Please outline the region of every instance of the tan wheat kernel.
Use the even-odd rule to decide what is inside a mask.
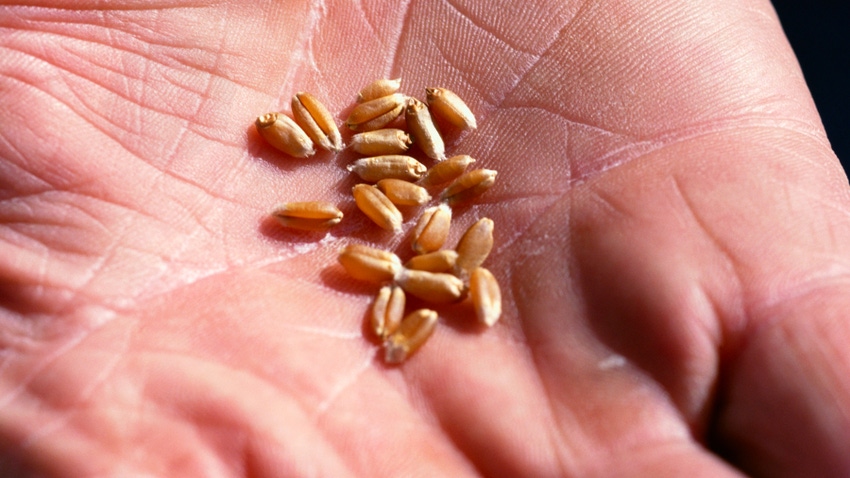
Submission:
[[[477,160],[468,155],[456,155],[436,164],[427,170],[418,183],[426,187],[436,186],[453,180],[462,175],[468,166]]]
[[[387,285],[381,288],[374,302],[370,316],[370,321],[373,332],[383,341],[390,335],[396,331],[403,318],[406,299],[404,292],[400,287]]]
[[[455,302],[462,297],[464,290],[464,284],[460,279],[451,274],[445,273],[437,273],[425,271],[408,269],[402,269],[400,273],[396,275],[396,283],[400,286],[408,293],[425,301],[442,304]]]
[[[409,132],[422,151],[429,157],[440,162],[445,159],[445,144],[440,134],[435,125],[428,109],[422,102],[414,98],[408,98],[405,112],[405,116]]]
[[[378,189],[372,186],[364,184],[358,184],[353,187],[352,191],[356,204],[361,211],[380,227],[384,229],[397,232],[401,230],[401,226],[403,219],[401,213],[391,201]]]
[[[390,95],[381,97],[358,104],[351,113],[346,122],[350,129],[360,131],[367,131],[381,128],[400,115],[405,103],[405,96],[399,93],[395,93]]]
[[[353,278],[376,283],[382,283],[391,281],[399,274],[402,269],[401,261],[394,253],[358,244],[349,244],[341,250],[338,260],[340,263]]]
[[[328,228],[339,223],[343,217],[343,213],[333,204],[321,201],[310,201],[308,202],[294,202],[282,203],[275,206],[271,212],[272,216],[280,222],[283,226],[299,229],[310,230],[319,230]]]
[[[405,265],[406,269],[419,270],[431,272],[449,272],[454,268],[458,255],[456,251],[452,250],[441,250],[416,256],[410,259]]]
[[[486,218],[482,218],[468,228],[468,229],[460,239],[456,248],[458,255],[455,266],[455,273],[462,277],[467,277],[473,270],[477,268],[485,261],[493,246],[494,241],[493,237],[494,223],[492,219]]]
[[[258,133],[273,147],[293,157],[304,158],[314,155],[315,151],[313,143],[309,136],[305,133],[297,123],[287,116],[281,113],[272,112],[260,116],[256,119],[255,124]]]
[[[464,203],[478,197],[490,188],[495,182],[497,171],[486,169],[477,169],[465,173],[459,177],[446,188],[441,194],[441,198],[451,205]]]
[[[361,158],[348,165],[347,169],[356,174],[364,181],[373,183],[383,179],[390,178],[414,181],[421,177],[427,168],[421,163],[409,156],[397,155],[385,155],[367,158]]]
[[[396,93],[400,89],[401,79],[397,79],[380,79],[373,82],[366,86],[358,92],[357,102],[361,103]]]
[[[411,234],[412,248],[417,254],[422,254],[435,251],[441,248],[447,239],[451,225],[452,213],[451,209],[445,204],[441,204],[425,210],[415,226]]]
[[[384,193],[390,201],[396,205],[403,206],[419,206],[424,204],[432,199],[425,188],[404,180],[390,178],[386,178],[377,182],[376,187]]]
[[[493,325],[499,320],[502,311],[501,298],[501,292],[498,283],[492,273],[488,270],[482,267],[478,267],[472,271],[470,276],[469,293],[479,321],[488,327]]]
[[[339,130],[331,114],[321,102],[309,93],[301,92],[295,94],[291,102],[294,119],[314,142],[324,149],[337,152],[341,151],[344,147]]]
[[[404,105],[402,104],[387,112],[369,121],[351,127],[349,128],[355,131],[361,131],[366,132],[381,129],[385,127],[399,117],[404,110]]]
[[[426,309],[420,309],[411,313],[403,319],[398,329],[384,342],[385,352],[385,362],[389,364],[398,364],[403,362],[418,350],[424,344],[434,331],[439,318],[435,311]]]
[[[393,155],[407,151],[412,142],[408,134],[401,129],[387,128],[355,134],[351,139],[350,147],[358,153],[368,156]]]
[[[472,112],[463,100],[457,95],[448,89],[442,88],[426,88],[426,100],[432,112],[436,115],[450,123],[454,126],[461,129],[476,129],[477,125],[475,117]]]

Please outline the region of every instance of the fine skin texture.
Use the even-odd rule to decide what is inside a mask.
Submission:
[[[6,476],[619,476],[838,476],[850,474],[850,321],[850,197],[847,180],[830,148],[798,67],[768,0],[741,0],[493,1],[212,2],[47,0],[0,6],[0,471]],[[472,154],[478,167],[498,170],[500,180],[473,205],[457,210],[449,246],[480,216],[494,219],[496,243],[487,263],[503,292],[503,318],[490,330],[477,327],[470,303],[437,307],[442,321],[428,343],[403,365],[388,367],[363,325],[378,286],[350,279],[336,262],[336,253],[348,242],[381,244],[409,258],[409,243],[358,215],[349,196],[354,181],[344,167],[356,156],[319,151],[310,160],[289,158],[264,144],[252,128],[258,114],[282,109],[296,91],[309,91],[324,102],[341,126],[362,87],[378,78],[403,78],[403,92],[423,98],[425,86],[446,86],[463,98],[477,116],[477,131],[447,135],[447,154]],[[276,202],[321,200],[340,205],[346,218],[329,233],[285,231],[267,220]],[[405,232],[416,222],[406,213]]]

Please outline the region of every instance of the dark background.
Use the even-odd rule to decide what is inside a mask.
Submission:
[[[850,170],[850,105],[850,0],[772,0],[787,36],[797,56],[825,127],[834,151],[842,162],[846,173]]]

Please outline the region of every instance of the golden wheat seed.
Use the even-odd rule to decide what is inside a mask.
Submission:
[[[398,328],[384,343],[385,353],[385,362],[389,364],[398,364],[404,362],[422,346],[432,334],[438,322],[438,316],[435,311],[427,309],[419,309],[407,315],[402,321]]]
[[[309,136],[305,133],[297,123],[287,116],[281,113],[272,112],[261,115],[256,119],[255,124],[258,133],[273,147],[293,157],[304,158],[314,155],[315,151],[313,143]]]
[[[412,249],[418,254],[423,254],[435,251],[441,248],[445,242],[449,233],[452,217],[452,211],[446,204],[442,204],[424,210],[411,234]]]
[[[470,273],[484,262],[489,254],[493,246],[494,240],[493,236],[494,224],[493,220],[488,218],[482,218],[468,228],[459,241],[455,250],[458,254],[454,270],[457,276],[468,277]]]
[[[373,82],[366,86],[358,92],[357,102],[361,103],[365,102],[396,93],[400,88],[401,82],[401,78],[396,79],[380,79]]]
[[[478,197],[490,188],[495,182],[497,174],[496,170],[482,169],[478,169],[464,173],[452,182],[441,194],[442,199],[452,205],[462,204]]]
[[[391,231],[400,232],[403,219],[400,211],[396,207],[380,190],[372,186],[364,184],[357,184],[352,189],[352,193],[356,204],[361,211],[381,228]]]
[[[403,317],[406,299],[404,292],[400,287],[387,285],[381,288],[373,304],[370,316],[370,323],[373,331],[381,340],[385,340],[390,335],[396,331]]]
[[[394,120],[400,116],[404,109],[404,105],[403,104],[371,120],[352,127],[351,125],[350,130],[367,132],[384,128]]]
[[[360,131],[367,131],[381,128],[400,115],[404,107],[406,97],[398,92],[390,95],[381,97],[358,104],[350,114],[346,122],[350,129]]]
[[[343,219],[343,213],[333,204],[321,201],[310,201],[306,202],[291,202],[278,204],[273,208],[271,215],[281,224],[286,227],[307,230],[322,230],[338,224]]]
[[[437,116],[445,120],[454,126],[461,129],[476,129],[477,125],[475,117],[470,109],[460,97],[450,90],[443,88],[426,88],[426,100],[432,112]]]
[[[400,270],[396,277],[396,283],[408,293],[423,300],[434,303],[442,304],[455,302],[461,298],[464,292],[464,283],[457,277],[448,273],[438,273],[419,270],[405,269]]]
[[[421,206],[432,199],[425,188],[404,180],[389,178],[380,180],[376,183],[376,187],[385,194],[392,203],[399,206]]]
[[[428,109],[423,103],[415,98],[408,98],[405,112],[405,116],[408,129],[414,140],[422,151],[429,157],[440,162],[445,159],[445,144],[440,134],[435,125]]]
[[[415,256],[408,261],[405,265],[406,269],[419,270],[431,272],[449,272],[454,268],[458,255],[456,251],[452,250],[440,250],[429,253]]]
[[[477,160],[468,155],[456,155],[436,164],[427,170],[418,183],[423,186],[428,187],[437,186],[456,179],[464,173],[468,166]]]
[[[427,168],[421,163],[410,156],[396,155],[385,155],[367,158],[361,158],[348,165],[347,169],[356,174],[364,181],[373,183],[385,179],[390,178],[414,181],[421,177]]]
[[[311,94],[304,92],[300,92],[294,95],[291,102],[294,119],[314,142],[324,149],[337,152],[341,151],[344,147],[339,130],[331,114],[325,106]]]
[[[350,147],[358,153],[368,156],[393,155],[407,151],[411,142],[409,135],[401,129],[387,128],[355,134],[351,137]]]
[[[357,244],[349,244],[341,250],[337,260],[354,279],[377,283],[383,283],[391,281],[399,274],[403,267],[399,258],[392,252]]]
[[[498,283],[492,273],[488,270],[479,266],[470,274],[469,293],[479,322],[489,327],[494,325],[499,319],[502,313],[501,292]]]

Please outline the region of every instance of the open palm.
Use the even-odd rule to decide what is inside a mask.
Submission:
[[[795,475],[833,476],[850,471],[850,333],[847,323],[850,226],[847,182],[832,152],[768,1],[506,1],[200,2],[38,2],[0,7],[0,454],[3,475],[124,476],[139,474],[186,476],[562,476]],[[334,261],[340,247],[352,241],[379,244],[408,255],[406,239],[379,230],[351,206],[348,152],[295,161],[265,146],[251,127],[257,114],[287,109],[290,95],[303,89],[321,98],[342,123],[360,87],[380,77],[402,77],[404,92],[422,98],[424,86],[446,86],[464,97],[478,117],[478,131],[450,138],[449,152],[470,154],[500,175],[495,187],[475,205],[458,212],[450,244],[479,216],[496,222],[496,246],[487,264],[503,285],[505,314],[493,330],[479,330],[467,305],[441,309],[441,326],[423,349],[401,367],[385,367],[362,322],[375,288],[349,279]],[[283,231],[267,221],[274,203],[310,199],[340,203],[347,218],[327,235]]]

